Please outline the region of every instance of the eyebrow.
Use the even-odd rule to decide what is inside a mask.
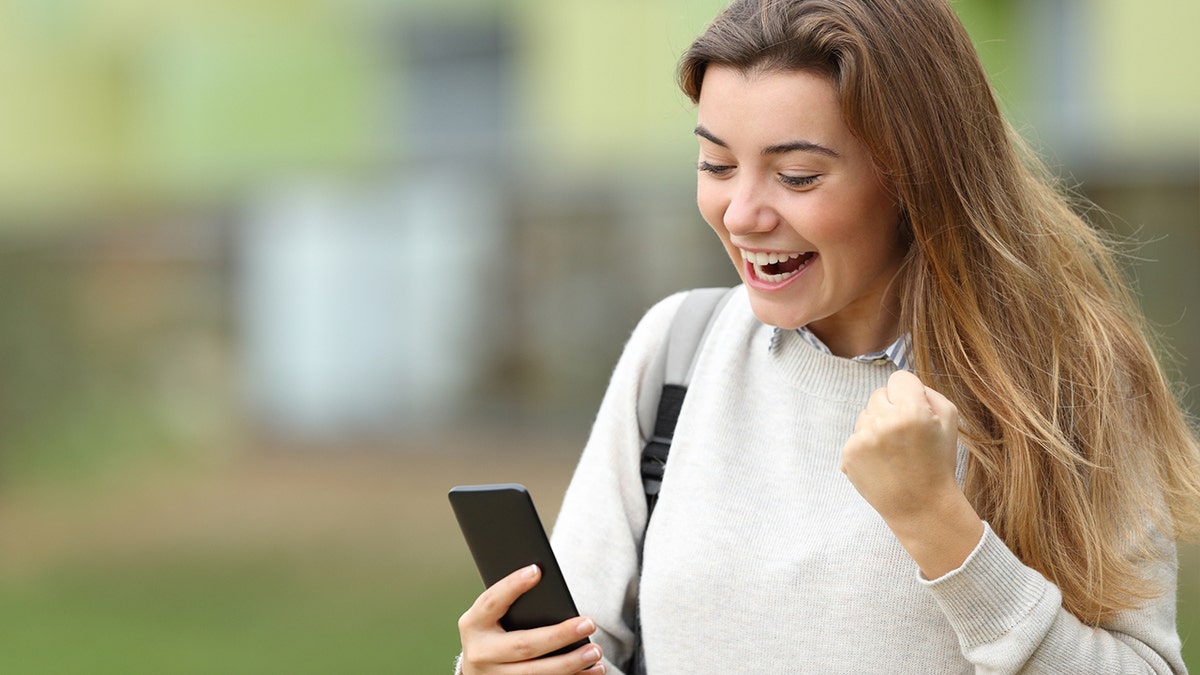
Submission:
[[[796,151],[816,153],[836,158],[841,156],[836,151],[825,146],[807,141],[794,141],[770,146],[763,149],[761,155],[776,155]],[[701,125],[695,128],[694,134],[719,146],[728,148],[727,144]]]

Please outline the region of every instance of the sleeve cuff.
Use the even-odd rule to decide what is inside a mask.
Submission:
[[[919,579],[920,583],[931,592],[965,646],[978,645],[993,641],[1014,631],[1041,606],[1051,604],[1056,610],[1061,603],[1056,588],[1036,571],[1024,565],[1007,547],[985,522],[984,532],[979,543],[960,567],[934,580]]]

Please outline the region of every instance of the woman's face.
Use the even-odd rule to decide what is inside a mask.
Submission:
[[[870,155],[844,124],[834,86],[825,76],[807,71],[748,73],[725,66],[710,66],[704,75],[698,109],[699,168],[697,199],[703,217],[720,237],[747,287],[755,315],[766,324],[787,328],[807,326],[839,356],[853,356],[883,348],[897,337],[899,301],[893,283],[906,252],[899,229],[899,208],[875,170]]]

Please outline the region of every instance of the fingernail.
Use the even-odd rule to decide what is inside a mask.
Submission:
[[[594,632],[596,627],[593,621],[589,617],[577,625],[577,633],[581,635],[589,635]]]
[[[526,579],[531,579],[535,577],[538,572],[537,564],[533,564],[523,570],[522,576]]]
[[[589,663],[593,663],[599,660],[601,655],[599,649],[593,645],[591,648],[584,652],[584,660]]]

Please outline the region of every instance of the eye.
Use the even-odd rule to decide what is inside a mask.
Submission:
[[[723,176],[736,167],[729,165],[715,165],[703,160],[698,163],[698,171],[703,172],[710,173],[717,176]]]
[[[779,180],[785,185],[789,187],[798,188],[808,187],[816,183],[821,178],[820,174],[801,176],[795,176],[783,174],[779,174]]]

